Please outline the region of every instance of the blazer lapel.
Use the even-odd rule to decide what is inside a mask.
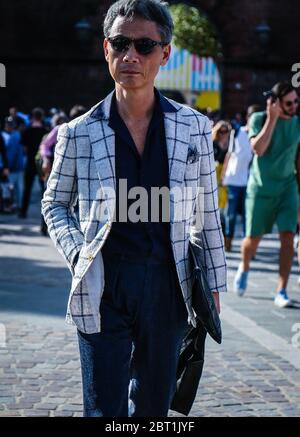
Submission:
[[[92,109],[90,116],[87,120],[87,124],[91,147],[94,160],[101,187],[104,193],[107,193],[110,199],[110,204],[112,208],[110,208],[111,215],[110,218],[112,220],[115,207],[116,184],[115,161],[115,133],[108,125],[109,113],[111,94],[95,108]]]
[[[115,161],[115,135],[113,130],[108,125],[106,121],[100,120],[102,121],[96,121],[88,125],[88,127],[92,152],[97,170],[98,176],[102,186],[104,186],[115,189],[116,188]]]

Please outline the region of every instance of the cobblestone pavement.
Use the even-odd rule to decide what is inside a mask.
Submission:
[[[0,290],[0,416],[82,416],[81,379],[75,330],[64,323],[64,318],[71,276],[62,259],[53,246],[50,239],[39,234],[38,207],[37,202],[30,210],[31,217],[22,221],[13,216],[0,216],[0,255],[1,259]],[[290,292],[295,301],[294,308],[284,310],[276,309],[273,304],[273,295],[276,284],[276,266],[278,255],[278,244],[275,234],[264,239],[253,265],[249,289],[243,298],[236,297],[229,286],[229,292],[222,297],[222,316],[224,340],[221,346],[208,339],[205,366],[197,397],[190,416],[300,416],[300,340],[297,334],[300,329],[297,277],[299,269],[295,262],[290,282]],[[239,260],[240,239],[236,240],[232,253],[228,255],[230,285]],[[178,416],[177,413],[170,412],[170,416]]]

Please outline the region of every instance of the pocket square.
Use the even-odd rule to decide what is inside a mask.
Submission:
[[[187,163],[194,163],[198,161],[200,157],[200,154],[196,148],[193,149],[191,148],[188,149],[187,159]]]

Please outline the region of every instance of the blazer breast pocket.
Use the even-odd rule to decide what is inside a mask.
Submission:
[[[200,158],[200,154],[197,149],[196,147],[191,147],[188,149],[187,158],[187,164],[194,164],[198,162]]]
[[[200,173],[199,166],[200,161],[201,157],[196,147],[191,146],[188,150],[186,162],[185,173],[185,180],[187,185],[191,186],[195,186],[198,184],[199,174]]]

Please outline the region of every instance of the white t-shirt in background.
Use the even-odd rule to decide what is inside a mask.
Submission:
[[[229,185],[241,187],[247,186],[247,184],[249,173],[249,166],[252,159],[253,154],[246,126],[240,127],[240,129],[236,137],[234,139],[234,131],[232,131],[232,135],[230,141],[230,145],[228,151],[231,154],[226,171],[223,182],[223,184],[227,186]]]

